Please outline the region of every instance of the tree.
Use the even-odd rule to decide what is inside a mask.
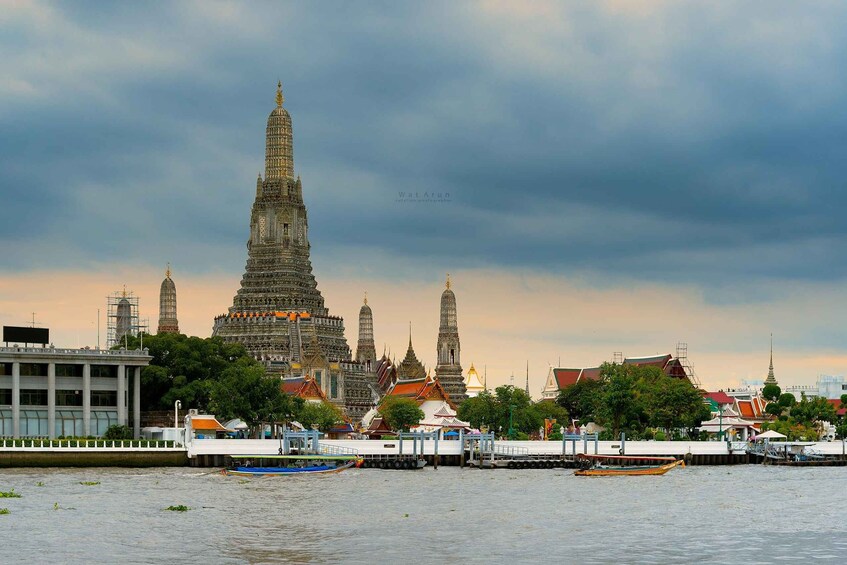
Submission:
[[[220,379],[211,385],[210,406],[216,414],[224,418],[238,417],[255,430],[259,424],[284,421],[293,419],[294,415],[302,409],[303,400],[283,393],[280,386],[280,378],[266,375],[263,367],[249,360],[241,359],[226,368]]]
[[[796,404],[796,399],[794,395],[790,393],[782,393],[779,397],[777,401],[780,407],[785,408],[790,408]]]
[[[804,396],[799,403],[797,403],[790,409],[790,417],[799,423],[804,425],[809,426],[821,421],[835,422],[836,416],[836,412],[835,407],[824,398],[820,397],[815,397],[809,398]]]
[[[185,408],[195,408],[205,411],[209,410],[209,404],[214,382],[220,379],[225,369],[238,362],[262,366],[250,356],[242,345],[224,342],[220,337],[207,338],[191,337],[180,334],[143,335],[143,346],[153,358],[148,366],[142,369],[141,410],[171,410],[176,399],[181,400]],[[130,349],[138,348],[142,345],[140,337],[131,337],[126,340]]]
[[[326,432],[343,421],[343,416],[340,410],[333,404],[326,402],[305,402],[297,414],[296,418],[305,428],[310,429],[316,426],[319,431]]]
[[[763,387],[762,392],[762,396],[767,400],[773,401],[777,401],[781,394],[781,390],[779,386],[775,384],[768,384]]]
[[[387,396],[380,405],[379,410],[388,425],[395,431],[409,431],[410,427],[417,425],[424,416],[423,412],[414,400],[407,398],[392,396]]]
[[[462,402],[458,409],[457,414],[459,419],[469,422],[472,427],[479,429],[485,427],[492,431],[497,430],[500,424],[499,422],[500,412],[497,400],[491,392],[486,390],[481,392],[475,397],[469,398]]]
[[[662,373],[648,377],[648,384],[642,388],[650,425],[669,431],[673,429],[686,428],[690,435],[701,422],[710,418],[711,413],[699,391],[687,380],[668,377]]]
[[[784,408],[780,404],[776,402],[771,402],[766,405],[765,410],[766,413],[775,417],[780,416],[783,412]]]
[[[641,408],[635,386],[636,382],[635,374],[637,366],[612,363],[604,363],[601,367],[601,378],[605,383],[601,396],[601,404],[598,413],[601,422],[611,428],[612,437],[617,437],[622,429],[629,426],[630,421],[636,419]]]
[[[568,412],[570,418],[575,419],[583,423],[587,423],[595,420],[597,412],[601,402],[601,398],[604,386],[604,381],[586,379],[578,382],[561,390],[557,397],[556,402]]]

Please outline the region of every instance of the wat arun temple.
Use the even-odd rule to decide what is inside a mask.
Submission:
[[[283,105],[284,99],[278,83],[275,107],[268,118],[266,131],[265,176],[257,178],[255,199],[251,211],[246,269],[239,289],[228,312],[215,318],[212,332],[226,341],[243,344],[251,355],[266,365],[268,372],[284,379],[313,378],[329,400],[338,405],[350,419],[359,419],[378,402],[387,384],[376,369],[394,365],[385,355],[377,360],[374,343],[372,312],[366,301],[360,312],[358,350],[354,359],[345,336],[343,318],[330,314],[312,271],[308,233],[308,220],[301,179],[295,176],[291,117]],[[438,342],[438,364],[435,377],[457,403],[465,398],[465,389],[459,357],[459,346],[455,299],[448,280],[442,299],[441,325]],[[401,363],[394,373],[396,379],[417,370]],[[419,364],[415,357],[410,340],[409,347],[414,363]]]

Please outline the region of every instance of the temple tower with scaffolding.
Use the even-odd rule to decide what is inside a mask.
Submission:
[[[132,292],[125,289],[117,291],[107,297],[107,347],[111,348],[122,343],[125,337],[135,337],[141,332],[146,332],[148,328],[146,321],[140,319],[139,312],[139,299]]]

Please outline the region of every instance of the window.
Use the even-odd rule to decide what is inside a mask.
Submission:
[[[323,388],[322,381],[322,372],[320,371],[315,371],[314,376],[315,374],[315,380],[317,384],[320,388]]]
[[[83,396],[80,390],[56,390],[56,406],[83,406]]]
[[[20,423],[20,435],[23,437],[48,437],[48,432],[47,425],[48,421],[47,414],[47,410],[21,410]],[[46,398],[46,390],[44,392]]]
[[[20,376],[47,376],[48,368],[48,364],[38,363],[20,363]]]
[[[55,367],[55,373],[57,377],[83,377],[83,365],[77,364],[57,364]]]
[[[47,390],[21,389],[20,392],[20,404],[23,406],[47,406],[48,400]]]
[[[12,405],[12,389],[0,389],[0,405]]]
[[[91,378],[117,378],[117,369],[118,369],[116,365],[91,365]]]
[[[114,425],[118,423],[116,411],[93,411],[91,413],[91,434],[99,437],[102,436],[110,425]]]
[[[7,363],[3,362],[5,363],[0,363],[0,376],[11,375],[12,375],[13,364],[11,363]]]
[[[450,349],[450,364],[455,364],[455,356],[454,349]]]
[[[330,398],[338,398],[338,378],[336,374],[332,374],[330,378]]]
[[[55,416],[55,426],[54,430],[57,437],[80,437],[84,435],[84,420],[82,411],[62,410],[57,410]]]
[[[91,391],[91,407],[112,407],[117,406],[117,391]]]

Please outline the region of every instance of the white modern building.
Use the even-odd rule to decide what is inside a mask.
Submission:
[[[141,369],[153,359],[143,350],[62,349],[51,347],[0,347],[0,437],[22,438],[26,437],[55,438],[62,436],[101,436],[111,424],[130,425],[136,438],[140,437],[140,417]]]

